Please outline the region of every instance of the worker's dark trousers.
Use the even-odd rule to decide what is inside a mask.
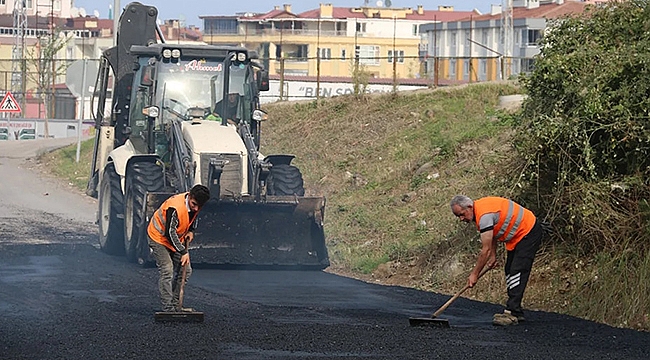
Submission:
[[[506,305],[506,309],[511,311],[514,316],[523,316],[523,312],[521,304],[526,286],[529,279],[532,266],[536,253],[540,246],[543,235],[543,231],[541,225],[536,221],[535,225],[527,235],[518,243],[513,251],[508,251],[505,268],[506,282],[508,295],[508,299]]]
[[[179,300],[182,276],[180,261],[181,256],[180,253],[169,250],[168,248],[154,241],[149,238],[149,245],[153,252],[159,272],[159,289],[163,311],[176,311],[179,305]],[[192,273],[192,269],[189,263],[186,272],[186,282]]]

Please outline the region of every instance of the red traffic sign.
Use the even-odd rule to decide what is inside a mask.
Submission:
[[[6,93],[4,97],[0,103],[0,112],[21,113],[22,111],[19,104],[10,92],[6,92]]]

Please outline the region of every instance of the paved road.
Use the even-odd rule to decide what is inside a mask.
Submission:
[[[204,312],[207,318],[203,324],[157,324],[152,317],[158,305],[156,269],[142,269],[120,257],[111,257],[98,251],[95,218],[96,202],[41,174],[35,161],[27,159],[43,148],[54,146],[49,139],[21,149],[13,147],[21,144],[0,144],[0,309],[3,315],[0,325],[0,359],[404,359],[647,359],[650,352],[650,334],[615,328],[553,313],[530,312],[526,323],[510,328],[496,328],[490,325],[491,314],[502,309],[495,305],[460,299],[444,313],[452,325],[449,329],[408,327],[408,316],[426,316],[447,300],[447,296],[404,288],[370,284],[324,272],[248,271],[197,269],[186,290],[186,304]]]

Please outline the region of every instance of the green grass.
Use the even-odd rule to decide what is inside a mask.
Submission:
[[[275,105],[269,107],[270,121],[265,125],[262,151],[266,153],[287,152],[297,154],[296,162],[302,170],[308,184],[318,184],[311,189],[328,197],[328,208],[337,207],[347,211],[327,210],[327,230],[329,236],[340,239],[335,246],[345,248],[335,252],[337,265],[349,269],[370,272],[381,263],[415,255],[408,249],[420,249],[443,238],[455,229],[454,219],[449,215],[448,200],[459,191],[473,195],[484,195],[486,190],[479,182],[465,188],[457,179],[467,172],[480,173],[470,152],[462,146],[468,143],[482,143],[510,125],[493,120],[499,94],[515,93],[517,89],[509,85],[480,85],[451,90],[431,91],[409,94],[372,96],[357,100],[351,96],[332,99],[317,105],[313,102],[290,106]],[[430,170],[416,173],[421,166],[428,166]],[[465,158],[469,160],[459,166],[454,163]]]
[[[80,151],[80,161],[76,162],[77,143],[68,146],[51,153],[43,155],[40,160],[50,169],[52,173],[80,190],[84,191],[87,185],[90,169],[90,164],[92,160],[92,152],[94,143],[94,139],[82,141]]]

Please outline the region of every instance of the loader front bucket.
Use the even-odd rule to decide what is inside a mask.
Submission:
[[[329,261],[322,224],[324,215],[325,199],[320,197],[268,196],[262,201],[244,198],[231,201],[208,202],[200,211],[194,240],[190,245],[190,257],[193,264],[221,265],[227,267],[299,268],[320,270],[329,266]],[[158,196],[163,199],[154,200],[157,196],[153,194],[147,200],[163,203],[165,196]]]

